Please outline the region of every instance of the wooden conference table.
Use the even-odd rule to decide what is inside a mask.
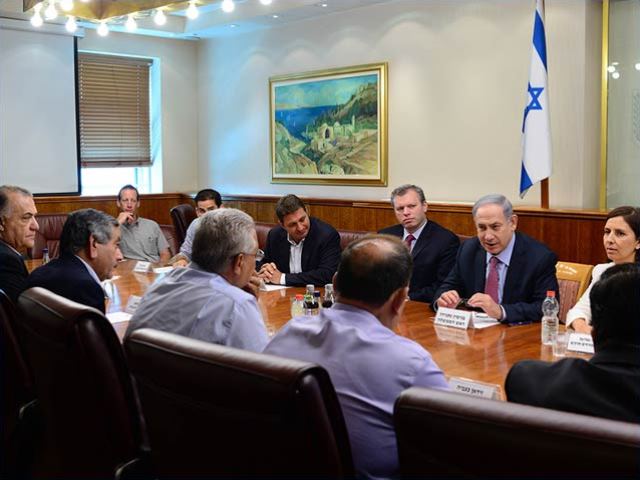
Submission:
[[[419,343],[428,351],[447,376],[455,376],[504,386],[504,381],[510,367],[519,360],[528,359],[554,360],[550,347],[540,344],[540,323],[514,326],[499,325],[479,330],[464,330],[433,325],[434,314],[426,303],[408,301],[398,327],[398,333]],[[108,297],[107,313],[125,311],[130,295],[142,296],[149,286],[164,274],[132,272],[136,261],[125,261],[119,263],[114,272],[114,279],[106,285],[105,290]],[[291,298],[297,293],[303,293],[303,288],[288,288],[274,291],[260,293],[259,303],[267,329],[271,335],[278,331],[290,318]],[[129,322],[114,323],[118,336],[122,339]],[[40,260],[28,260],[27,266],[30,271],[40,264]],[[570,353],[570,355],[586,358],[590,356]]]

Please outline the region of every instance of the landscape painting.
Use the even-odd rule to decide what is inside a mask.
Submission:
[[[291,183],[387,186],[387,63],[376,64],[274,77],[270,78],[271,124],[271,166],[273,183]]]

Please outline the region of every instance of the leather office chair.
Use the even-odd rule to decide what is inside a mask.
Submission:
[[[0,454],[0,477],[5,478],[11,478],[25,474],[31,459],[36,434],[33,413],[35,406],[35,398],[31,374],[24,358],[22,350],[15,333],[16,313],[14,305],[4,292],[0,290],[0,357],[2,404],[2,416],[0,421],[2,426],[2,450]]]
[[[48,248],[50,258],[53,259],[58,257],[60,253],[59,245],[63,227],[67,218],[67,214],[39,214],[36,218],[39,225],[39,229],[35,235],[34,246],[28,251],[30,258],[39,259],[43,256],[42,252],[44,248]]]
[[[196,213],[194,207],[190,204],[182,204],[174,207],[170,210],[170,213],[176,234],[176,238],[179,246],[184,242],[187,230],[192,221],[196,218]]]
[[[165,332],[149,329],[138,329],[125,340],[125,351],[136,382],[147,425],[155,472],[162,478],[175,478],[257,476],[261,478],[348,477],[353,475],[350,447],[340,406],[327,371],[316,365],[212,344]]]
[[[35,287],[26,291],[19,297],[18,306],[23,318],[18,327],[25,354],[33,373],[34,383],[44,422],[44,435],[40,462],[34,476],[68,478],[116,478],[138,467],[142,448],[142,427],[133,386],[120,343],[112,326],[101,312],[56,295],[42,288]]]
[[[176,255],[179,251],[181,243],[179,243],[176,237],[176,231],[174,225],[166,225],[162,224],[159,225],[162,232],[169,245],[169,248],[171,256]]]
[[[414,387],[403,392],[396,402],[394,414],[402,476],[426,478],[430,475],[449,475],[485,478],[523,478],[613,478],[638,477],[640,473],[640,425],[511,403],[488,400],[450,392]]]
[[[556,274],[559,284],[560,304],[559,319],[563,324],[565,321],[568,310],[572,308],[585,291],[589,284],[593,268],[592,265],[559,261],[556,265]]]
[[[269,231],[277,225],[272,223],[259,222],[255,222],[256,233],[258,240],[259,248],[264,250],[266,247],[266,243]]]

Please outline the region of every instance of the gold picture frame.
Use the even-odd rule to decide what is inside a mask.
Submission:
[[[377,63],[270,77],[269,82],[270,95],[271,183],[371,186],[387,186],[388,176],[387,159],[388,153],[387,108],[388,96],[387,63]]]

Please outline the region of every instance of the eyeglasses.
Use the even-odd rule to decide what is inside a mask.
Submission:
[[[210,211],[213,211],[217,209],[217,206],[212,206],[208,208],[197,207],[195,210],[197,214],[202,215]]]
[[[259,262],[263,260],[265,255],[263,250],[259,249],[254,253],[239,252],[245,255],[251,255],[255,256],[256,263],[257,262]]]

